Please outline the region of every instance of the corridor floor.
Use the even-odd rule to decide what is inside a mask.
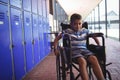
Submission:
[[[34,68],[22,79],[24,80],[57,80],[56,73],[56,58],[53,53],[51,53],[43,60]],[[120,73],[120,42],[112,39],[106,38],[108,39],[105,39],[106,52],[107,58],[106,56],[107,62],[105,63],[107,63],[111,62],[112,64],[108,66],[107,65],[107,69],[110,71],[112,78],[112,80],[120,80],[120,75],[119,77]]]

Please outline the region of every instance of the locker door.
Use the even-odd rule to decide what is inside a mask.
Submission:
[[[24,49],[22,43],[23,43],[22,32],[21,16],[21,11],[17,10],[18,9],[11,8],[11,26],[12,32],[11,30],[12,34],[12,46],[13,46],[12,50],[13,50],[14,64],[15,76],[16,80],[20,80],[23,76],[25,74],[24,65],[24,56],[25,58],[24,53]]]
[[[26,10],[31,11],[31,0],[23,0],[23,9]]]
[[[10,0],[10,4],[17,7],[21,8],[21,6],[22,0]]]
[[[47,44],[48,48],[48,52],[46,53],[50,53],[51,48],[50,47],[50,37],[49,32],[50,34],[50,28],[48,20],[46,24],[47,28],[47,40],[48,46]]]
[[[37,19],[38,16],[33,14],[32,16],[33,18],[33,39],[34,43],[33,41],[34,51],[34,61],[36,65],[39,61],[40,56],[39,53],[39,42],[38,29],[38,17]]]
[[[42,22],[42,18],[43,17],[39,16],[39,23],[38,21],[39,25],[38,23],[39,27],[39,30],[38,28],[39,32],[39,39],[40,49],[39,47],[40,51],[40,59],[41,61],[44,57],[44,53],[45,49],[44,51],[44,47],[43,43],[44,45],[43,32]]]
[[[47,38],[46,27],[46,23],[44,21],[44,41],[45,49],[49,49],[47,47]],[[45,50],[45,57],[47,53],[47,50]]]
[[[8,26],[9,23],[7,14],[8,10],[7,6],[5,6],[1,4],[0,5],[0,80],[12,80],[12,74],[13,76],[12,71],[12,62],[10,50],[9,44],[10,46],[10,38],[9,25]]]
[[[33,13],[37,13],[37,0],[32,0],[32,11]]]
[[[43,36],[43,40],[44,52],[44,58],[46,55],[46,49],[45,51],[46,47],[46,39],[45,34],[46,36],[45,31],[45,20],[46,19],[42,18],[42,25],[43,33],[42,31]]]
[[[33,59],[32,46],[32,28],[31,17],[31,13],[24,11],[24,29],[25,43],[26,57],[26,66],[27,72],[31,70],[33,66]]]
[[[42,0],[38,0],[38,11],[39,15],[42,15]]]
[[[44,48],[47,49],[46,51],[45,49],[45,53],[44,56],[46,56],[47,52],[48,49],[47,44],[48,46],[47,39],[47,32],[46,25],[46,21],[44,17],[43,20],[43,25],[44,31],[43,29],[44,33],[43,31],[44,37]]]
[[[0,2],[3,2],[8,3],[8,0],[0,0]]]
[[[46,19],[47,15],[47,7],[46,0],[42,0],[42,6],[43,10],[42,8],[43,12],[43,15]]]

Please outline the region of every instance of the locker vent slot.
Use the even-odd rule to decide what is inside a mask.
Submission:
[[[14,14],[14,19],[15,25],[17,25],[18,27],[19,23],[19,16],[15,15]]]
[[[2,12],[0,12],[0,25],[3,25],[4,23],[4,21],[3,21],[5,17],[5,14]]]
[[[29,23],[30,23],[30,19],[28,18],[26,18],[26,22]]]
[[[4,19],[5,15],[3,12],[0,12],[0,19]]]
[[[15,15],[14,16],[14,21],[19,21],[19,16]]]
[[[26,18],[26,24],[28,27],[30,23],[30,19],[28,18]]]

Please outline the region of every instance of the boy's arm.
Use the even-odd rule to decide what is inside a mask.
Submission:
[[[53,44],[54,48],[55,55],[57,55],[57,50],[58,42],[62,37],[62,33],[60,33],[55,39]]]

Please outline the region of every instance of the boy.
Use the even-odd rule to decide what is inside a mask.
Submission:
[[[102,71],[99,64],[97,59],[93,54],[93,53],[89,51],[86,47],[86,38],[88,33],[89,35],[89,30],[84,28],[82,28],[82,19],[81,15],[75,13],[75,14],[72,15],[70,19],[70,21],[71,29],[68,29],[64,31],[69,34],[71,37],[72,53],[72,58],[77,60],[77,61],[79,65],[80,71],[82,80],[89,80],[89,79],[86,67],[87,65],[86,59],[89,63],[90,63],[93,69],[93,71],[94,73],[97,78],[97,80],[104,80],[104,75],[103,77]],[[57,46],[58,41],[62,38],[62,33],[60,34],[55,38],[54,43],[54,47],[55,55],[59,54],[58,53]],[[99,40],[98,42],[97,38],[93,38],[98,45],[99,45]]]

